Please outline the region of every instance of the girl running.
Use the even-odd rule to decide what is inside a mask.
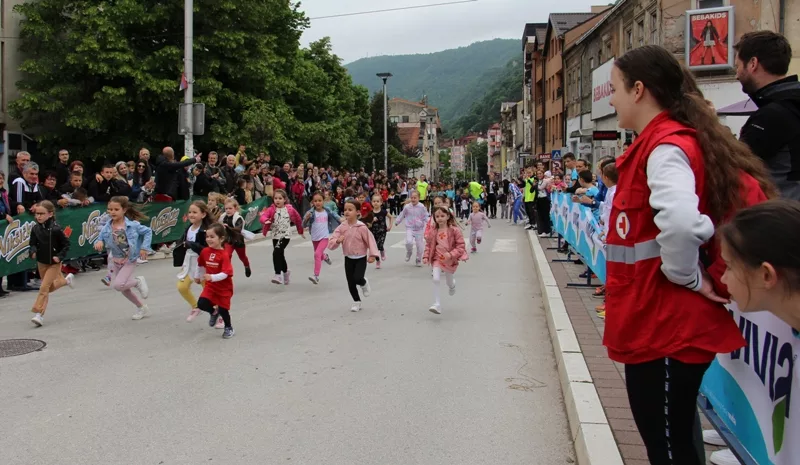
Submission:
[[[480,205],[477,201],[472,204],[472,212],[470,215],[468,220],[470,224],[470,235],[471,253],[477,253],[477,244],[481,244],[482,239],[483,222],[491,229],[491,225],[485,213],[480,210]]]
[[[428,310],[433,313],[441,314],[440,296],[439,287],[442,272],[444,272],[450,295],[454,296],[456,289],[454,275],[460,259],[467,260],[464,238],[453,215],[446,207],[434,207],[434,218],[437,226],[428,232],[425,237],[426,243],[424,257],[424,262],[433,266],[434,303]]]
[[[197,306],[197,299],[191,291],[191,287],[197,268],[198,256],[206,246],[206,232],[213,221],[207,205],[204,201],[199,200],[193,202],[188,209],[187,216],[190,223],[181,237],[173,252],[173,265],[182,267],[178,275],[177,288],[181,296],[190,305],[190,312],[186,322],[191,322],[199,313]]]
[[[153,252],[151,248],[152,229],[139,223],[148,218],[131,206],[127,197],[123,196],[115,196],[110,199],[106,208],[110,219],[103,227],[94,248],[99,252],[106,248],[109,253],[109,260],[113,278],[110,286],[117,291],[121,292],[123,296],[136,306],[137,310],[132,316],[132,320],[140,320],[144,317],[149,315],[149,308],[132,292],[133,288],[137,289],[142,299],[147,299],[149,290],[144,276],[133,276],[137,266],[137,259],[145,260],[148,252]]]
[[[395,221],[395,225],[399,225],[403,221],[405,221],[406,231],[406,262],[408,262],[411,258],[415,243],[417,250],[416,266],[422,266],[424,231],[428,218],[428,211],[420,202],[419,192],[415,190],[411,194],[411,202],[405,205],[402,211]]]
[[[204,284],[203,290],[197,304],[199,310],[210,313],[209,326],[218,327],[218,315],[224,321],[223,339],[227,339],[233,337],[235,333],[231,323],[230,311],[233,292],[233,269],[230,256],[223,246],[226,233],[230,231],[217,222],[206,231],[206,241],[208,246],[200,252],[197,262],[197,268],[194,276],[195,282]]]
[[[381,269],[381,261],[386,261],[386,256],[384,246],[388,231],[390,231],[392,226],[391,218],[388,214],[387,210],[383,207],[383,200],[381,194],[375,194],[372,199],[372,221],[370,229],[375,239],[381,257],[376,260],[376,269]]]
[[[29,253],[31,258],[36,260],[41,281],[38,295],[31,310],[34,314],[31,321],[37,326],[43,326],[43,319],[48,303],[50,293],[54,292],[65,285],[72,287],[73,279],[73,274],[69,273],[66,277],[62,276],[61,267],[69,249],[69,241],[60,226],[56,222],[54,216],[54,205],[49,201],[42,201],[33,207],[36,222],[30,234],[29,247]]]
[[[344,268],[349,291],[354,302],[350,312],[357,312],[361,310],[361,301],[358,291],[359,286],[366,298],[370,295],[371,289],[368,281],[365,277],[367,263],[373,263],[379,255],[375,239],[365,224],[358,220],[359,211],[361,207],[357,201],[353,200],[345,201],[344,214],[346,221],[337,227],[328,245],[328,249],[334,250],[341,245],[345,256]]]
[[[296,227],[301,237],[305,238],[302,225],[302,219],[297,211],[288,202],[288,196],[283,189],[274,190],[273,204],[263,212],[260,219],[263,226],[262,233],[266,236],[272,230],[273,254],[273,263],[275,274],[271,282],[275,284],[290,285],[290,273],[285,257],[285,252],[290,240],[290,229],[292,222]]]
[[[323,260],[330,266],[331,260],[326,252],[330,235],[341,222],[341,217],[335,212],[324,206],[322,193],[316,191],[312,196],[312,208],[304,215],[302,227],[310,231],[314,254],[314,274],[308,278],[313,284],[319,284],[319,277]]]
[[[226,235],[225,250],[231,259],[235,251],[245,268],[245,276],[250,278],[251,274],[250,263],[246,253],[245,239],[242,232],[244,227],[244,220],[239,213],[240,207],[239,202],[232,198],[227,198],[224,204],[224,212],[219,219],[219,223],[228,230]]]

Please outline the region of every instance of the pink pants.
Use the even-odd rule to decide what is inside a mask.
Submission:
[[[319,276],[321,271],[321,267],[323,259],[327,256],[326,249],[328,245],[329,239],[326,238],[319,241],[312,241],[314,252],[314,276]]]
[[[142,306],[141,302],[135,295],[132,290],[138,283],[136,279],[133,275],[137,266],[137,262],[130,262],[126,260],[125,264],[120,264],[115,261],[111,261],[111,271],[113,278],[111,285],[113,289],[122,293],[122,295],[138,308]]]

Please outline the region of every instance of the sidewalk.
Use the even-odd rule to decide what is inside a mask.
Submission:
[[[624,378],[624,366],[610,360],[602,343],[604,321],[596,316],[595,306],[602,304],[603,300],[591,297],[595,288],[568,288],[566,283],[585,283],[587,279],[578,277],[586,268],[582,265],[577,265],[572,262],[551,262],[557,258],[563,259],[567,256],[548,249],[557,247],[557,239],[533,237],[543,250],[578,342],[606,417],[625,465],[649,465],[645,449],[630,410]],[[705,444],[707,461],[710,453],[721,448]],[[603,463],[603,457],[591,457],[591,463]],[[704,429],[711,427],[703,415],[701,415]]]

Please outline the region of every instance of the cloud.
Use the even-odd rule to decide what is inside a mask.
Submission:
[[[603,4],[601,1],[592,2],[588,0],[480,0],[476,2],[372,14],[313,20],[309,29],[305,31],[301,40],[302,46],[326,36],[331,36],[334,52],[347,63],[368,56],[428,53],[468,45],[474,42],[496,38],[521,38],[525,23],[546,22],[550,12],[588,12],[592,4]],[[303,0],[300,6],[310,18],[332,15],[448,2],[444,0]]]

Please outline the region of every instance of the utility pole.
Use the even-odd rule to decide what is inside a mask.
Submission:
[[[391,73],[386,72],[382,73],[378,73],[377,76],[382,79],[383,83],[383,95],[384,117],[384,166],[387,178],[389,176],[388,163],[388,110],[387,106],[388,102],[387,87],[387,81],[392,75]]]
[[[184,73],[187,84],[184,94],[184,103],[188,105],[185,114],[187,131],[185,135],[185,140],[184,155],[190,157],[194,157],[193,134],[193,81],[193,0],[184,0],[184,19],[185,23],[184,52]]]

